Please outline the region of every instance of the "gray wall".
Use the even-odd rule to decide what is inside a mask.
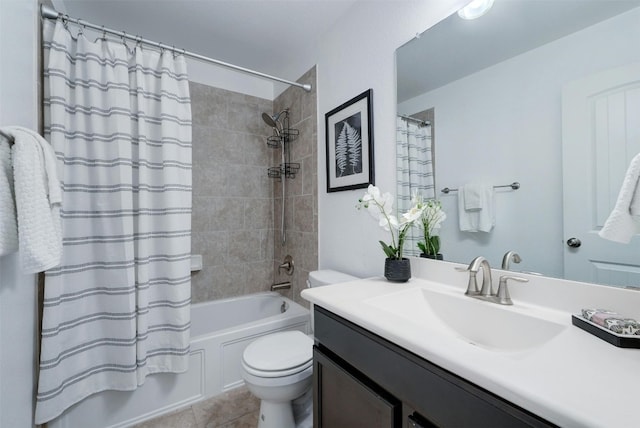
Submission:
[[[35,402],[36,369],[38,358],[38,290],[36,274],[22,274],[17,252],[0,258],[0,427],[32,427]],[[38,3],[34,0],[0,0],[0,27],[2,31],[0,38],[0,54],[2,58],[11,58],[10,63],[0,66],[0,126],[20,125],[37,131],[40,105],[38,97],[40,88],[38,68],[39,38],[38,28],[39,24]]]
[[[203,270],[192,275],[192,299],[193,303],[230,297],[268,290],[272,283],[292,280],[294,288],[282,293],[298,301],[309,271],[317,268],[317,123],[315,82],[316,77],[314,68],[302,76],[299,82],[312,83],[314,90],[310,93],[294,87],[289,88],[273,101],[191,82],[193,129],[193,186],[192,253],[203,255]],[[261,119],[262,112],[277,112],[287,107],[291,108],[290,127],[300,129],[300,137],[291,143],[291,161],[301,163],[301,169],[294,179],[287,179],[286,200],[287,244],[283,247],[280,241],[281,186],[278,180],[266,177],[268,167],[280,165],[280,150],[267,147],[266,140],[272,131]],[[293,277],[277,274],[277,267],[288,253],[294,257],[295,271]]]

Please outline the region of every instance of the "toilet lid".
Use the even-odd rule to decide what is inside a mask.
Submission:
[[[313,340],[302,332],[298,331],[286,331],[267,335],[255,340],[245,348],[243,355],[243,362],[250,368],[262,372],[274,372],[291,371],[290,369],[298,368],[303,369],[310,364],[312,358]]]

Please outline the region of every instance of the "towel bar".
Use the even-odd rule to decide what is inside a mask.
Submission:
[[[514,190],[516,190],[520,188],[520,183],[518,182],[513,182],[513,183],[506,185],[502,185],[492,186],[495,188],[502,188],[509,187]],[[447,187],[446,187],[441,190],[441,192],[447,194],[451,192],[458,191],[457,187],[452,189]]]

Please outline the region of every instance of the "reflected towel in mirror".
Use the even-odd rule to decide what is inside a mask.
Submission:
[[[640,232],[640,186],[637,185],[640,178],[640,154],[637,154],[632,160],[627,170],[617,199],[614,207],[603,227],[598,233],[600,237],[612,241],[622,243],[629,243],[633,235]]]
[[[459,225],[460,231],[467,232],[490,232],[495,224],[494,195],[494,190],[492,185],[474,183],[470,183],[460,187],[458,194],[458,203]],[[467,202],[467,194],[471,200]]]

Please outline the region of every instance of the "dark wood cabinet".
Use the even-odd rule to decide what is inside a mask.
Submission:
[[[395,398],[343,362],[338,362],[336,357],[331,358],[324,354],[316,348],[314,352],[314,385],[316,393],[314,397],[314,407],[320,411],[314,413],[314,426],[319,427],[344,428],[392,428],[397,427],[402,415],[401,403]]]
[[[526,427],[551,427],[555,425],[443,369],[367,330],[316,305],[315,309],[314,386],[314,424],[315,428],[368,427],[505,427],[509,428]]]

